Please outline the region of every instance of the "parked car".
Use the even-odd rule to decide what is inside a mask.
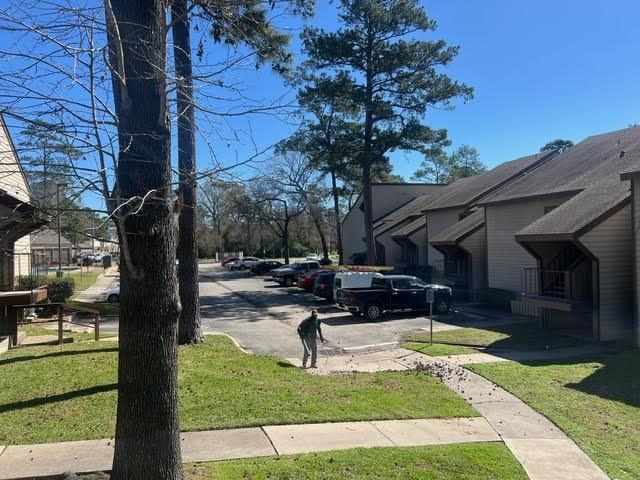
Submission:
[[[230,265],[236,262],[239,258],[240,257],[230,257],[221,261],[221,266],[225,267],[230,268]]]
[[[238,259],[231,265],[230,269],[233,270],[243,271],[248,269],[262,261],[262,260],[256,257],[243,257]]]
[[[272,271],[272,280],[279,284],[286,286],[292,286],[297,279],[298,275],[319,269],[320,267],[319,262],[315,261],[304,261],[277,269]]]
[[[104,300],[109,303],[119,303],[120,287],[120,285],[116,285],[116,286],[109,289],[105,292]]]
[[[260,262],[259,262],[252,266],[250,270],[253,274],[259,275],[263,275],[283,266],[282,262],[270,260],[265,260]]]
[[[316,279],[313,288],[313,294],[317,297],[323,298],[330,302],[334,302],[333,286],[334,280],[336,273],[334,272],[326,271],[319,274]]]
[[[383,277],[374,277],[370,288],[356,289],[338,289],[336,299],[338,306],[357,315],[361,314],[371,321],[379,319],[385,311],[400,310],[425,310],[429,308],[427,301],[427,290],[433,290],[434,296],[434,313],[444,314],[450,311],[452,303],[452,291],[450,287],[439,285],[428,284],[416,277],[400,275],[391,275]]]
[[[374,272],[347,271],[349,272],[340,272],[336,274],[333,286],[333,299],[337,298],[337,290],[340,288],[346,289],[363,288],[368,288],[372,286],[372,279],[375,277],[382,277],[382,273]]]
[[[309,272],[298,275],[297,282],[297,286],[305,290],[306,291],[310,292],[312,291],[316,280],[319,274],[329,272],[326,270],[319,269],[315,270]]]
[[[306,260],[313,260],[318,261],[319,259],[319,258],[318,254],[314,253],[310,253],[306,255]]]

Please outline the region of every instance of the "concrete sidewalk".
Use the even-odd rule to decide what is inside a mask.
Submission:
[[[521,464],[531,480],[604,480],[609,478],[570,438],[550,421],[513,395],[487,379],[443,358],[429,357],[410,350],[397,349],[392,351],[339,357],[322,358],[318,360],[318,368],[308,371],[320,375],[357,372],[373,372],[387,370],[421,370],[438,378],[475,408],[491,426]],[[300,365],[300,359],[289,359],[295,365]],[[465,355],[467,360],[471,357],[484,354]]]
[[[268,426],[263,427],[195,432],[186,432],[181,435],[183,461],[188,462],[214,461],[228,459],[316,452],[365,447],[385,447],[430,445],[501,441],[500,438],[485,418],[469,418],[401,420]],[[109,470],[112,464],[114,445],[113,439],[104,439],[21,446],[0,447],[0,480],[19,479],[57,475],[69,471],[80,473]]]
[[[99,275],[95,283],[91,286],[78,294],[73,300],[90,303],[102,301],[107,301],[104,297],[107,290],[113,287],[118,282],[119,278],[117,267],[113,266],[106,269],[103,273]]]

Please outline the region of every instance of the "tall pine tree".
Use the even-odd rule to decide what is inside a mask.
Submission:
[[[304,68],[318,70],[335,79],[347,76],[349,80],[349,94],[357,102],[362,113],[360,117],[360,139],[357,158],[362,170],[362,186],[367,260],[370,264],[375,262],[371,189],[372,169],[376,164],[388,162],[387,153],[397,149],[421,151],[426,154],[436,152],[448,144],[446,130],[434,130],[423,124],[422,119],[430,107],[452,108],[456,98],[472,99],[473,89],[454,81],[439,70],[448,66],[458,54],[458,47],[448,46],[444,40],[426,40],[415,37],[436,30],[436,22],[429,18],[418,0],[341,0],[339,17],[342,25],[335,33],[309,27],[305,28],[302,35],[304,50],[308,58]]]

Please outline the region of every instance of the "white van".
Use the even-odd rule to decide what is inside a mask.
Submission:
[[[366,272],[351,271],[347,272],[340,272],[335,275],[333,287],[334,299],[337,298],[337,290],[340,288],[350,289],[348,288],[370,288],[374,277],[383,277],[383,275],[377,272]]]

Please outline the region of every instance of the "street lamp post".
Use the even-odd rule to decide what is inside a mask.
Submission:
[[[65,187],[68,185],[65,183],[60,183],[60,182],[56,184],[56,194],[58,215],[57,216],[57,226],[58,248],[58,269],[56,273],[57,278],[63,276],[62,266],[61,250],[61,217],[60,194],[60,187]]]

